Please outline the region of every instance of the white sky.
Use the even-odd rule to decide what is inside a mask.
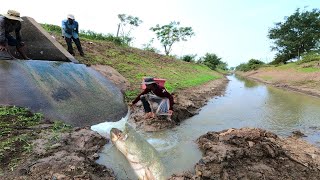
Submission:
[[[163,47],[161,47],[154,33],[149,29],[157,24],[163,25],[168,24],[172,21],[179,21],[183,27],[191,26],[196,34],[186,42],[179,43],[173,45],[173,49],[171,54],[180,56],[190,54],[197,54],[197,58],[204,56],[205,53],[214,53],[221,57],[223,61],[228,63],[229,67],[233,67],[247,61],[252,58],[261,60],[265,62],[269,62],[273,59],[275,52],[271,52],[270,47],[272,44],[267,35],[270,28],[274,27],[274,23],[284,21],[284,17],[293,14],[297,8],[310,10],[314,8],[320,8],[320,0],[112,0],[92,0],[88,1],[74,0],[57,0],[51,1],[29,0],[0,0],[1,4],[0,9],[0,13],[6,13],[8,9],[13,9],[19,11],[22,16],[28,16],[34,18],[37,22],[51,24],[60,25],[62,20],[66,18],[67,14],[74,14],[76,19],[79,23],[80,30],[91,30],[98,33],[106,34],[110,33],[115,35],[117,30],[117,24],[119,23],[118,14],[125,14],[137,17],[143,21],[141,25],[133,30],[132,35],[134,37],[133,46],[140,48],[147,43],[153,38],[155,38],[153,45],[163,53]]]

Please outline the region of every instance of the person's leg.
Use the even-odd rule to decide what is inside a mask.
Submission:
[[[148,95],[142,95],[140,99],[142,102],[144,109],[145,113],[144,117],[145,119],[154,118],[155,116],[153,112],[152,111],[151,106],[148,99]]]
[[[146,95],[142,95],[140,98],[141,101],[143,105],[145,113],[147,113],[151,112],[151,108],[149,103],[146,97]]]
[[[75,55],[73,50],[72,43],[72,39],[70,38],[65,37],[65,40],[68,48],[68,52],[72,55],[74,56]]]
[[[5,37],[8,41],[8,45],[11,46],[17,46],[17,40],[9,34],[8,33]],[[17,58],[13,56],[9,50],[7,49],[7,53],[11,56],[12,59],[17,59]],[[9,47],[5,47],[7,48]]]
[[[73,41],[74,41],[81,56],[84,56],[84,53],[81,45],[80,40],[79,38],[76,39],[72,37]]]
[[[25,44],[21,42],[19,42],[16,47],[17,50],[24,59],[31,59],[29,58],[28,58],[25,52]]]
[[[151,110],[150,115],[151,117],[155,117],[156,115],[155,110],[151,107],[155,104],[153,103],[156,103],[158,107],[161,102],[163,98],[157,96],[153,94],[147,94],[146,97],[147,102],[149,102],[151,108],[150,108]],[[156,106],[155,108],[157,108]]]

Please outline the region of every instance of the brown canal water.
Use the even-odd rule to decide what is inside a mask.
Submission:
[[[185,171],[193,171],[195,165],[200,159],[202,155],[195,142],[198,137],[210,131],[218,131],[230,128],[255,127],[266,129],[284,137],[291,135],[293,131],[298,130],[308,136],[304,138],[311,143],[320,146],[320,99],[310,96],[298,93],[274,88],[232,75],[227,78],[231,80],[228,85],[224,96],[217,97],[209,101],[207,105],[202,108],[199,114],[182,122],[181,125],[167,131],[149,133],[139,132],[145,139],[159,151],[163,161],[168,171],[168,175]],[[124,156],[111,144],[107,144],[101,154],[97,162],[113,169],[116,174],[118,179],[136,179],[133,172]],[[106,136],[112,127],[123,128],[126,118],[114,123],[99,124],[91,128]]]

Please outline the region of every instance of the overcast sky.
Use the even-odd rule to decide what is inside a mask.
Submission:
[[[51,1],[29,0],[1,0],[0,13],[6,13],[8,9],[13,9],[19,11],[22,16],[28,16],[34,18],[37,22],[60,25],[62,20],[70,13],[74,15],[79,24],[80,30],[91,30],[98,33],[102,33],[106,34],[110,33],[115,35],[117,30],[117,24],[119,23],[118,14],[125,14],[137,17],[143,21],[141,25],[133,30],[132,35],[134,37],[133,46],[140,48],[155,37],[154,46],[163,52],[163,48],[160,45],[154,33],[148,29],[158,24],[163,25],[168,24],[172,21],[179,21],[183,27],[192,27],[195,33],[193,37],[186,42],[174,44],[172,54],[180,56],[190,54],[197,54],[197,58],[204,56],[207,53],[214,53],[221,57],[223,61],[228,63],[229,67],[233,67],[247,61],[252,58],[261,60],[265,62],[269,62],[273,59],[275,52],[271,52],[270,47],[272,43],[267,36],[269,29],[273,27],[275,22],[283,22],[285,16],[289,16],[294,13],[297,8],[309,10],[320,7],[320,0],[112,0],[92,0],[88,1],[74,0],[57,0]]]

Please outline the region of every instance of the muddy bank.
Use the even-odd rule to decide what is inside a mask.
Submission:
[[[30,179],[34,180],[53,179],[67,179],[65,180],[74,179],[91,179],[96,180],[103,179],[115,179],[115,176],[112,170],[100,165],[96,164],[95,161],[99,156],[97,154],[108,141],[108,140],[97,133],[89,129],[91,128],[78,128],[72,129],[67,132],[57,132],[50,130],[54,124],[48,123],[43,123],[38,126],[30,128],[33,131],[37,131],[37,137],[32,142],[32,153],[15,154],[12,158],[12,162],[17,159],[15,166],[10,169],[7,167],[2,167],[2,174],[0,174],[0,179]]]
[[[290,69],[277,70],[273,69],[266,69],[262,68],[254,71],[244,72],[236,72],[238,75],[263,83],[274,86],[275,87],[298,92],[310,95],[317,97],[320,97],[320,72],[307,72],[309,73],[300,72]]]
[[[220,96],[224,94],[228,81],[227,77],[223,77],[223,78],[212,81],[200,86],[192,88],[181,90],[175,93],[174,94],[174,99],[175,103],[173,107],[174,112],[172,116],[171,120],[168,120],[164,117],[159,117],[148,119],[143,119],[144,113],[143,108],[140,100],[134,108],[135,109],[131,109],[131,114],[129,118],[129,121],[135,124],[137,128],[143,129],[145,131],[159,131],[165,129],[172,128],[178,125],[182,121],[197,114],[201,107],[202,107],[206,104],[208,100],[215,96]]]
[[[315,179],[320,179],[320,150],[314,146],[294,136],[283,139],[272,133],[261,129],[253,128],[242,128],[240,129],[231,129],[218,132],[209,132],[197,139],[198,146],[203,152],[203,157],[195,166],[195,174],[188,173],[180,175],[172,175],[171,179]]]

